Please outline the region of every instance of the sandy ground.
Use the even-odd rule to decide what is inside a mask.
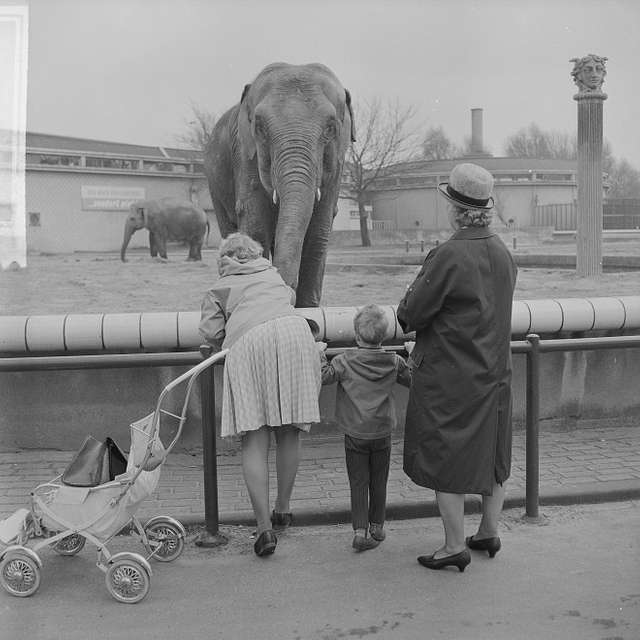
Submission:
[[[216,277],[216,250],[210,249],[203,251],[203,262],[185,262],[183,248],[176,246],[170,249],[169,260],[165,262],[153,260],[145,250],[130,251],[128,263],[122,263],[117,253],[78,253],[62,255],[28,255],[27,268],[0,272],[0,315],[182,311],[198,310],[204,290],[209,288]],[[339,268],[328,268],[324,283],[322,306],[356,306],[370,302],[386,305],[397,304],[416,270],[416,266],[388,269],[383,267],[355,268],[346,265]],[[527,299],[640,295],[640,271],[608,273],[596,278],[579,278],[573,270],[520,268],[515,299]],[[356,253],[352,263],[374,262],[380,247],[368,249],[351,247],[330,250],[328,261]],[[609,242],[606,253],[620,255],[639,255],[640,242]],[[538,246],[539,253],[560,253],[568,251],[566,246]],[[521,251],[531,253],[536,249],[525,244]],[[407,255],[402,247],[396,247],[397,255]],[[419,249],[412,248],[412,252],[419,256]]]

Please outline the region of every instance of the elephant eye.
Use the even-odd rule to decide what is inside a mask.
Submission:
[[[325,127],[324,135],[326,139],[332,139],[335,137],[336,133],[336,125],[335,120],[331,119],[327,123]]]
[[[260,116],[256,116],[254,120],[254,127],[255,135],[263,138],[267,138],[267,130],[264,121]]]

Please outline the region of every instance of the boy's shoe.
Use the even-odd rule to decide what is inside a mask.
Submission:
[[[369,529],[369,533],[371,537],[381,543],[386,537],[386,533],[383,529],[383,524],[370,523]]]
[[[381,542],[370,537],[365,537],[361,535],[356,534],[353,539],[352,546],[355,550],[360,551],[364,551],[372,549],[378,546]]]

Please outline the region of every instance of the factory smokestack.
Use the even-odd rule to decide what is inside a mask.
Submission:
[[[475,108],[471,110],[471,140],[469,153],[465,155],[468,157],[488,157],[492,155],[484,150],[483,131],[483,108]]]
[[[471,109],[471,128],[472,132],[471,139],[471,152],[480,154],[484,152],[483,145],[483,110],[480,108]]]

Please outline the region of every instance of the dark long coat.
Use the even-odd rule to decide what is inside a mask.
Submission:
[[[427,256],[421,270],[397,308],[398,319],[405,332],[416,330],[416,343],[411,356],[413,372],[406,417],[404,452],[404,471],[416,484],[445,492],[491,495],[494,479],[500,484],[510,476],[511,454],[511,362],[510,346],[512,301],[517,271],[513,258],[502,240],[486,228],[473,227],[457,230],[449,240],[431,251]]]

